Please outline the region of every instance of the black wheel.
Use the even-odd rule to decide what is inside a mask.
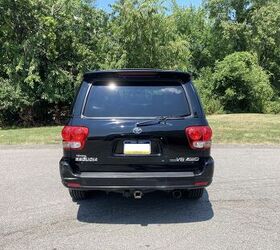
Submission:
[[[73,201],[76,201],[83,200],[87,198],[87,191],[83,191],[79,190],[69,189],[70,196],[71,196]]]
[[[192,199],[198,199],[202,197],[203,196],[204,188],[199,188],[201,189],[194,189],[188,190],[187,194],[187,198]]]

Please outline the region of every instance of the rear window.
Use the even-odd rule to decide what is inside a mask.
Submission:
[[[93,85],[90,90],[84,110],[84,115],[88,117],[145,117],[166,116],[189,115],[190,111],[186,96],[183,88],[180,83],[124,83],[120,84],[110,82],[112,83]]]

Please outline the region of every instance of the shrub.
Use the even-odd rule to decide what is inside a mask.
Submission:
[[[21,94],[10,81],[6,79],[0,78],[0,126],[6,125],[10,125],[16,123],[19,118],[18,116],[18,112],[22,103],[23,99],[21,98]]]
[[[212,98],[219,100],[224,108],[225,111],[230,112],[265,112],[265,104],[273,98],[273,90],[269,82],[269,76],[258,64],[256,56],[248,52],[236,52],[227,56],[221,61],[216,63],[213,75],[211,77],[212,81],[212,85],[210,88],[212,94]]]
[[[269,82],[269,76],[258,64],[256,56],[248,52],[236,52],[227,56],[221,61],[216,62],[214,69],[207,68],[203,68],[200,73],[200,76],[196,82],[196,85],[206,112],[210,114],[214,113],[229,112],[262,112],[277,113],[278,107],[278,102],[271,102],[273,95],[273,90]]]
[[[280,114],[280,99],[279,99],[275,101],[270,101],[265,104],[265,113]]]
[[[212,78],[211,78],[213,73],[212,72],[210,68],[203,68],[200,74],[200,76],[194,83],[196,87],[200,97],[203,106],[206,113],[207,114],[223,113],[224,112],[223,107],[219,99],[213,98],[212,88],[213,86],[212,82],[213,82]]]

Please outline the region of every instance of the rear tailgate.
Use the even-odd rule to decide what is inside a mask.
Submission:
[[[185,128],[194,125],[207,125],[205,118],[197,116],[193,107],[199,105],[195,94],[193,88],[187,87],[178,82],[179,81],[144,81],[132,82],[104,81],[95,83],[89,87],[86,101],[80,117],[74,117],[71,122],[71,125],[78,126],[84,126],[89,128],[89,134],[83,149],[77,151],[73,150],[71,153],[72,160],[75,165],[77,170],[83,172],[90,172],[94,171],[105,172],[162,171],[189,171],[198,168],[203,157],[209,156],[209,150],[195,150],[191,149],[185,134]],[[125,151],[125,143],[140,144],[149,142],[150,152],[143,151],[144,155],[139,154],[139,152],[134,155]],[[184,114],[184,118],[167,120],[163,122],[153,123],[154,117],[165,115],[181,115]],[[137,126],[137,123],[142,122],[147,120],[152,122],[147,126]],[[191,93],[188,93],[188,88]]]
[[[185,127],[198,123],[195,118],[191,118],[184,120],[168,121],[164,124],[142,127],[143,132],[137,135],[132,132],[135,125],[135,121],[106,121],[102,120],[96,121],[88,121],[82,125],[90,127],[90,134],[87,140],[84,150],[71,152],[80,171],[160,171],[164,170],[169,171],[181,171],[187,167],[195,167],[199,158],[209,155],[209,152],[204,150],[192,150],[189,146],[185,133]],[[135,141],[151,141],[151,154],[147,155],[124,155],[124,142],[128,140]],[[110,133],[107,132],[109,129]]]

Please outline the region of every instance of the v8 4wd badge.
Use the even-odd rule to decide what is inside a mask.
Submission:
[[[169,161],[172,162],[194,162],[199,161],[200,158],[198,157],[186,157],[188,158],[182,157],[178,157],[174,159],[170,159]]]

